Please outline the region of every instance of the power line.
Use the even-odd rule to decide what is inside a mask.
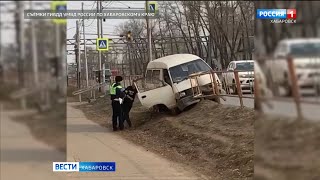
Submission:
[[[68,28],[67,31],[71,29],[77,28],[75,27],[70,27],[72,28]]]
[[[93,23],[94,21],[95,23],[95,19],[93,19],[91,23],[88,25],[84,27],[88,27],[92,25]]]
[[[120,1],[117,1],[117,3],[119,3],[128,7],[128,8],[132,8],[131,7],[127,5]]]

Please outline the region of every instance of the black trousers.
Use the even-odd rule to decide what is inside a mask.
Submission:
[[[119,129],[122,130],[124,129],[123,118],[123,114],[120,102],[118,101],[114,101],[113,99],[112,104],[113,113],[112,118],[113,130],[117,130],[118,128],[117,126],[119,122]]]
[[[130,128],[132,125],[129,115],[130,111],[132,107],[132,104],[134,103],[123,103],[122,107],[123,111],[123,122],[127,121],[127,122]]]

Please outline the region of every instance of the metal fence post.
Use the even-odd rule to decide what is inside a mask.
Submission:
[[[21,100],[21,107],[24,111],[27,107],[26,97],[22,97]]]
[[[261,114],[263,113],[262,104],[262,102],[260,101],[262,101],[260,92],[259,81],[260,83],[259,78],[255,78],[257,77],[255,74],[254,87],[254,106],[255,110],[259,112]]]
[[[297,77],[295,72],[294,61],[293,63],[293,58],[289,56],[287,59],[289,73],[290,77],[291,85],[293,96],[296,106],[298,118],[300,121],[303,117],[301,107],[300,100],[300,96],[299,87],[297,83]]]
[[[218,85],[215,75],[217,74],[213,72],[212,74],[214,87],[215,94],[217,97],[217,99],[216,99],[219,104],[221,104],[220,98],[219,94],[220,96],[219,92]]]
[[[240,106],[243,107],[244,105],[243,106],[242,92],[239,78],[238,71],[234,71],[235,79],[237,90],[237,91],[239,98],[240,102]]]

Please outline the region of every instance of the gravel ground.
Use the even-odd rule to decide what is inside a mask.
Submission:
[[[273,179],[282,180],[316,180],[320,179],[320,123],[318,122],[302,120],[303,121],[295,121],[286,117],[260,117],[255,124],[255,157],[254,161],[255,169],[255,179],[260,180],[269,180]]]

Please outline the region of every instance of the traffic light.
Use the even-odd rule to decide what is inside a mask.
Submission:
[[[130,30],[129,32],[128,30],[127,34],[126,38],[127,36],[127,41],[132,41],[132,35]]]

